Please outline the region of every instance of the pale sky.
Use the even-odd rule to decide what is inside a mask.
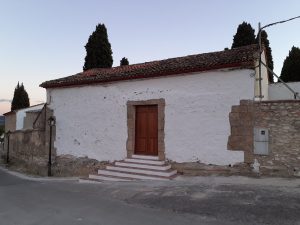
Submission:
[[[0,115],[10,110],[10,101],[18,81],[23,82],[30,98],[31,106],[45,101],[45,90],[38,85],[44,81],[74,74],[82,71],[86,52],[84,47],[90,34],[94,31],[97,24],[102,22],[106,25],[113,52],[114,66],[118,66],[122,57],[128,57],[130,64],[200,53],[222,50],[226,47],[231,47],[233,36],[236,32],[237,26],[244,21],[249,22],[256,31],[260,21],[263,25],[300,15],[300,0],[277,1],[271,0],[254,0],[250,1],[232,0],[115,0],[106,1],[92,0],[0,0],[0,77]],[[274,26],[267,29],[272,50],[276,74],[280,74],[283,62],[292,46],[300,47],[300,19]]]

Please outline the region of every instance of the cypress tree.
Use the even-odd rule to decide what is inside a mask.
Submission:
[[[19,81],[14,91],[14,95],[11,106],[11,111],[20,109],[25,108],[30,106],[28,94],[25,89],[23,83],[20,86]]]
[[[268,35],[266,31],[262,30],[261,33],[261,43],[265,46],[266,54],[267,63],[266,63],[268,67],[272,70],[274,69],[274,65],[273,61],[272,52],[270,45],[270,43],[268,39]],[[274,83],[273,75],[272,73],[268,71],[269,82],[272,83]],[[258,41],[258,36],[257,39],[257,44],[259,40]]]
[[[129,62],[127,58],[125,57],[123,57],[120,62],[120,66],[129,65]]]
[[[234,48],[249,45],[254,44],[256,43],[255,36],[255,31],[249,23],[244,22],[238,26],[236,34],[234,36],[232,46],[231,48]]]
[[[107,30],[104,24],[98,24],[95,31],[91,34],[85,47],[86,51],[86,54],[85,61],[83,69],[84,71],[89,69],[96,68],[111,68],[113,63],[112,52],[111,45],[108,40]]]
[[[289,52],[289,54],[284,61],[280,77],[284,82],[293,82],[300,81],[300,49],[297,47],[293,46]]]

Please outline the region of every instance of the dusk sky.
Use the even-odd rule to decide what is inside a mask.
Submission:
[[[233,36],[236,32],[237,26],[244,21],[249,22],[256,31],[260,21],[264,25],[300,15],[300,0],[277,1],[271,0],[254,0],[250,1],[232,0],[153,0],[149,1],[137,0],[113,0],[109,1],[91,0],[0,0],[0,25],[1,29],[0,42],[0,72],[1,76],[0,95],[0,115],[10,110],[10,102],[13,96],[14,89],[18,81],[23,83],[29,95],[31,106],[45,101],[45,90],[38,85],[44,81],[71,75],[82,71],[86,53],[84,47],[89,37],[98,23],[103,23],[107,26],[109,40],[113,51],[114,66],[118,66],[122,57],[127,57],[132,64],[155,60],[221,50],[227,47],[231,47]],[[283,62],[292,46],[300,47],[300,18],[287,23],[277,25],[267,29],[273,56],[276,74],[280,74]]]

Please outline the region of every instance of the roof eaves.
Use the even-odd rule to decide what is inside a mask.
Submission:
[[[41,84],[40,87],[47,88],[55,88],[73,86],[89,85],[90,84],[108,83],[112,82],[129,80],[142,79],[146,79],[158,77],[175,75],[182,74],[197,72],[201,72],[221,69],[232,68],[250,68],[254,67],[254,61],[252,62],[247,61],[245,62],[241,62],[222,65],[218,65],[214,66],[197,68],[182,70],[165,72],[146,75],[133,75],[124,77],[120,76],[116,77],[112,77],[106,76],[106,79],[101,78],[97,79],[97,77],[93,76],[89,78],[80,79],[72,80],[61,81],[55,82],[55,80],[51,81],[48,81]]]

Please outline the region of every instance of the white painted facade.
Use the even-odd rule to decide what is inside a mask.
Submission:
[[[22,130],[24,127],[24,119],[26,115],[26,112],[29,111],[34,110],[38,110],[43,108],[44,104],[41,104],[33,106],[27,108],[21,109],[16,111],[16,130]]]
[[[67,154],[79,157],[84,156],[102,161],[109,161],[120,160],[126,158],[127,124],[127,101],[136,101],[165,98],[165,154],[167,159],[178,162],[191,162],[198,161],[208,164],[227,165],[243,161],[243,151],[227,151],[227,143],[230,133],[229,114],[232,105],[238,105],[241,99],[254,99],[254,70],[247,69],[239,70],[223,70],[164,77],[152,79],[143,79],[77,87],[47,89],[47,96],[49,107],[53,109],[56,120],[56,136],[55,145],[58,155]]]
[[[269,85],[269,100],[283,100],[294,99],[294,94],[286,87],[285,87],[283,83],[274,83]],[[287,85],[300,95],[300,82],[288,82]]]

